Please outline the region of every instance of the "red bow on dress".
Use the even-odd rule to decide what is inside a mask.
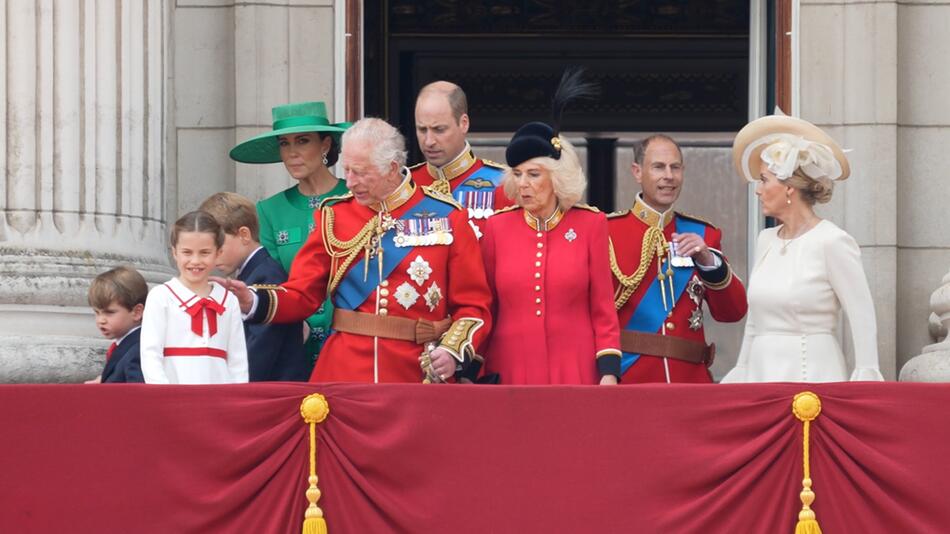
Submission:
[[[202,336],[203,332],[202,310],[204,310],[204,316],[208,318],[209,336],[214,336],[217,332],[217,316],[223,313],[225,309],[221,304],[207,297],[199,300],[187,308],[186,311],[192,318],[191,330],[197,335]]]

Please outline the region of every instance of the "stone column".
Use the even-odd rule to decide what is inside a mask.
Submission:
[[[943,94],[950,81],[950,73],[943,67],[950,52],[950,36],[947,32],[950,22],[950,0],[934,0],[926,2],[899,2],[897,21],[899,31],[897,76],[899,89],[898,168],[897,209],[898,215],[898,270],[898,319],[897,323],[899,364],[920,353],[922,347],[932,342],[927,319],[932,308],[947,305],[946,295],[948,279],[945,275],[950,267],[950,236],[947,232],[946,214],[950,199],[950,190],[947,186],[947,148],[950,144],[950,104]],[[937,347],[931,344],[923,349],[928,358],[935,358]],[[902,378],[907,379],[911,367],[902,371]],[[942,344],[939,350],[947,351],[950,347]],[[916,370],[923,370],[915,357]]]
[[[0,123],[7,125],[0,132],[0,167],[6,170],[0,186],[0,382],[77,381],[94,377],[101,369],[106,341],[98,334],[86,297],[89,281],[98,273],[123,263],[139,268],[150,282],[162,280],[170,273],[166,252],[163,165],[163,82],[164,0],[40,0],[23,2],[6,0],[0,10],[0,73]]]
[[[942,285],[931,294],[930,305],[932,312],[929,323],[930,335],[935,339],[944,338],[940,341],[923,347],[921,354],[909,360],[902,368],[900,374],[900,381],[913,382],[950,382],[950,336],[946,335],[950,327],[950,271],[942,278]]]
[[[885,378],[891,380],[896,377],[898,314],[903,313],[902,300],[898,298],[898,252],[899,198],[898,182],[902,170],[898,164],[898,54],[897,1],[853,2],[846,0],[801,0],[800,19],[800,109],[792,112],[822,127],[844,147],[850,149],[851,178],[835,186],[833,201],[817,208],[818,215],[831,220],[855,238],[861,249],[863,264],[875,305],[880,369]],[[854,356],[851,335],[842,329],[842,347],[850,360]]]

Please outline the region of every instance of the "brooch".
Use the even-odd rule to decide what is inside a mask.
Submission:
[[[574,229],[570,228],[564,235],[565,239],[569,242],[573,242],[577,237],[577,235]]]

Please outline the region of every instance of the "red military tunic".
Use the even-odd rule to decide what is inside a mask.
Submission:
[[[658,330],[651,332],[706,343],[702,323],[702,302],[705,301],[713,318],[723,322],[736,322],[743,318],[747,310],[747,301],[744,285],[732,272],[725,258],[719,255],[725,272],[718,270],[722,280],[712,283],[706,280],[707,274],[694,267],[687,289],[683,291],[670,312],[662,311],[667,314]],[[639,267],[645,234],[652,227],[661,228],[665,241],[670,242],[676,227],[675,217],[684,217],[695,224],[701,224],[705,229],[704,239],[708,247],[718,252],[721,241],[721,231],[708,223],[674,213],[672,209],[661,215],[647,205],[639,197],[631,210],[610,214],[608,220],[612,250],[613,267],[628,277]],[[705,363],[692,363],[678,359],[642,354],[622,375],[623,383],[654,382],[677,382],[708,383],[712,380]],[[650,254],[651,262],[637,288],[617,310],[621,330],[628,326],[635,311],[658,275],[656,254]],[[615,299],[624,290],[614,271]]]
[[[330,251],[340,252],[339,243],[354,239],[382,210],[398,221],[408,214],[416,223],[423,221],[444,226],[446,222],[423,212],[420,202],[427,198],[450,205],[447,218],[452,238],[451,244],[414,245],[387,277],[365,287],[369,296],[353,311],[383,316],[439,321],[451,315],[454,322],[440,344],[458,358],[478,349],[491,328],[490,305],[491,299],[477,241],[464,212],[444,196],[427,192],[413,184],[406,171],[406,180],[380,207],[361,206],[349,194],[315,212],[315,228],[293,262],[288,281],[278,288],[258,292],[260,299],[254,319],[277,322],[296,322],[312,314],[326,296],[331,277],[341,271],[348,274],[353,270],[362,282],[364,253],[362,246],[350,266],[343,268],[344,257],[331,262]],[[423,376],[419,361],[423,347],[411,341],[336,331],[326,340],[310,381],[421,382]],[[398,230],[390,230],[379,238],[396,242],[399,237]],[[368,268],[378,272],[378,261],[370,261]]]
[[[502,384],[597,384],[602,374],[619,374],[619,328],[613,303],[608,254],[607,222],[604,214],[585,206],[578,206],[563,213],[558,209],[548,221],[539,221],[519,207],[504,211],[488,219],[481,244],[489,285],[493,291],[495,326],[485,350],[485,371],[499,373]]]
[[[465,208],[479,239],[483,231],[485,221],[493,212],[515,204],[505,194],[501,185],[504,169],[501,165],[484,159],[476,158],[470,146],[466,142],[466,147],[458,157],[440,168],[425,162],[415,165],[410,169],[413,180],[420,186],[432,186],[436,189],[446,189],[445,182],[451,191],[444,190],[440,191],[450,195]]]

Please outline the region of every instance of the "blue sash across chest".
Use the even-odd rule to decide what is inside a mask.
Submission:
[[[355,310],[364,302],[380,283],[379,270],[379,254],[370,259],[368,271],[365,267],[365,257],[354,263],[343,277],[337,287],[333,296],[333,304],[338,308],[348,310]],[[396,247],[394,241],[396,228],[386,231],[381,238],[380,248],[383,252],[382,279],[386,279],[408,254],[413,251],[415,247]],[[427,218],[438,217],[446,217],[456,208],[450,204],[424,195],[422,200],[407,210],[399,220],[409,220],[420,216],[416,214],[424,213]],[[364,272],[368,273],[364,281]]]
[[[643,298],[639,302],[633,314],[623,329],[643,332],[654,333],[659,331],[668,313],[663,304],[659,278],[654,278]],[[677,304],[694,272],[696,267],[673,267],[673,302]],[[706,228],[704,224],[677,216],[675,219],[676,233],[695,233],[705,240],[705,232]],[[641,354],[623,352],[621,362],[621,373],[625,373],[639,358]]]

